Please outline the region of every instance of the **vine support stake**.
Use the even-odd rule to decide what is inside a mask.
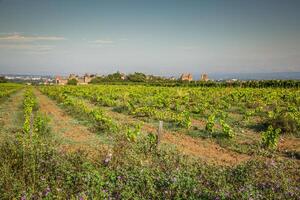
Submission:
[[[157,145],[159,145],[161,141],[163,133],[163,121],[159,121],[158,133],[157,138]]]

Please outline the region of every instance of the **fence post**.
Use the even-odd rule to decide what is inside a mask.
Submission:
[[[157,138],[158,136],[157,141],[157,145],[159,145],[161,141],[163,132],[163,121],[159,121],[158,133]]]

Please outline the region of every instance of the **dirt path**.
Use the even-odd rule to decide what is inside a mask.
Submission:
[[[89,157],[94,157],[99,153],[100,145],[103,150],[105,147],[98,136],[94,133],[90,132],[87,127],[80,124],[70,116],[64,113],[64,111],[59,108],[54,101],[53,101],[39,91],[37,90],[33,90],[38,99],[40,106],[40,111],[50,117],[50,126],[53,133],[57,136],[61,143],[62,150],[70,152],[81,150],[86,151]]]
[[[290,137],[292,136],[286,136],[288,137],[283,137],[280,139],[278,147],[281,152],[291,151],[298,152],[300,153],[300,138]]]
[[[16,133],[22,129],[22,106],[23,96],[24,90],[20,90],[13,94],[5,100],[0,105],[0,132],[4,134],[9,134]]]
[[[190,155],[200,158],[208,162],[217,164],[226,165],[233,165],[238,164],[246,160],[250,159],[250,156],[244,154],[240,154],[226,149],[219,146],[219,145],[208,139],[194,138],[187,135],[183,133],[167,131],[165,129],[162,142],[168,144],[175,145],[183,154]],[[118,122],[121,123],[123,122],[129,124],[142,122],[130,116],[112,111],[111,108],[104,108],[106,111],[106,113]],[[146,132],[156,132],[157,128],[150,124],[143,122],[142,130]]]

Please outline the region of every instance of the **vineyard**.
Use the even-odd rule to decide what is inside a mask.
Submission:
[[[98,122],[98,126],[109,131],[110,129],[114,130],[116,127],[113,121],[109,116],[105,116],[105,109],[131,116],[134,118],[147,123],[157,124],[160,120],[164,122],[167,129],[172,130],[177,130],[186,134],[196,137],[212,138],[222,145],[237,151],[252,155],[254,153],[258,153],[259,148],[262,141],[260,139],[256,140],[262,131],[273,129],[278,131],[283,135],[300,137],[300,90],[296,89],[282,89],[224,88],[170,88],[138,86],[102,86],[74,87],[68,86],[66,87],[47,87],[41,88],[42,92],[61,103],[73,107],[74,111],[88,115]],[[249,146],[243,145],[239,145],[246,136],[252,145]],[[88,103],[95,106],[94,110],[88,109]]]
[[[25,86],[14,84],[0,84],[0,156],[2,160],[0,164],[0,199],[166,199],[298,199],[300,195],[300,90],[296,88],[271,87],[265,88],[217,87],[169,87],[138,85],[99,85],[77,86]]]
[[[16,84],[0,84],[0,101],[2,97],[3,98],[4,98],[8,96],[20,88],[21,88],[21,86]]]

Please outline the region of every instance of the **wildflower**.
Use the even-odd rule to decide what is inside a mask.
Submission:
[[[106,157],[104,161],[104,164],[108,164],[111,160],[112,158],[112,153],[109,153]]]
[[[45,191],[43,193],[44,196],[47,196],[51,191],[50,187],[47,187]]]
[[[270,163],[271,166],[274,167],[276,166],[276,164],[274,160],[272,159]]]

